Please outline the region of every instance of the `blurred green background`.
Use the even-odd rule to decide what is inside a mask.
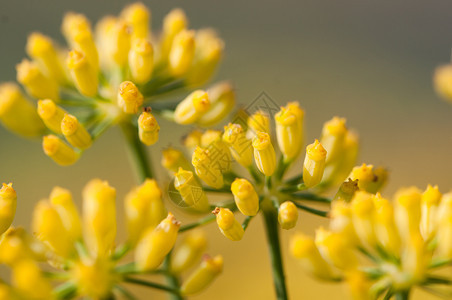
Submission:
[[[349,126],[358,130],[362,143],[360,161],[390,167],[391,177],[384,193],[388,197],[400,186],[414,185],[425,188],[428,183],[438,184],[444,193],[451,189],[452,151],[452,105],[440,101],[433,91],[431,81],[435,67],[450,60],[452,29],[452,3],[448,0],[392,0],[264,1],[143,1],[152,9],[154,29],[160,29],[163,17],[172,7],[181,7],[186,11],[192,28],[216,27],[226,42],[226,55],[216,79],[231,79],[237,88],[238,102],[246,106],[264,90],[279,105],[291,100],[299,100],[306,111],[306,130],[308,143],[319,136],[323,122],[336,115],[346,117]],[[56,165],[43,154],[40,141],[21,139],[0,127],[0,181],[13,182],[19,196],[18,212],[14,223],[28,226],[34,203],[47,196],[53,186],[58,185],[71,189],[79,204],[81,189],[89,179],[96,177],[108,180],[118,191],[118,205],[122,205],[122,198],[135,182],[118,129],[110,130],[87,151],[76,165],[64,168]],[[117,14],[128,1],[108,0],[51,1],[47,0],[0,0],[0,81],[15,80],[15,66],[25,55],[24,49],[27,33],[40,31],[63,42],[59,29],[63,14],[69,10],[84,13],[94,22],[104,14]],[[209,254],[223,253],[225,259],[224,274],[203,294],[192,299],[274,299],[273,290],[261,220],[255,219],[251,224],[243,240],[237,244],[222,237],[214,225],[207,227],[211,238]],[[340,285],[324,284],[308,278],[287,251],[287,242],[291,232],[283,232],[283,242],[289,290],[293,299],[311,299],[346,298],[345,289]],[[162,121],[160,141],[149,149],[155,164],[159,165],[161,149],[170,144],[179,145],[179,136],[173,132],[187,133],[188,129]],[[315,227],[326,222],[302,213],[296,229],[312,233]],[[423,299],[423,295],[418,293],[416,298]]]

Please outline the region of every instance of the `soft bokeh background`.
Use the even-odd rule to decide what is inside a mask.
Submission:
[[[349,126],[358,130],[362,139],[361,161],[390,167],[391,180],[384,193],[389,196],[400,186],[416,185],[423,189],[428,183],[438,183],[443,193],[451,189],[452,151],[452,106],[439,100],[433,92],[431,78],[435,67],[450,60],[452,28],[452,3],[447,0],[380,0],[346,0],[228,1],[175,1],[144,1],[152,8],[154,29],[160,28],[163,16],[172,8],[178,6],[185,9],[193,29],[208,26],[217,28],[226,42],[226,55],[217,79],[232,79],[237,88],[239,102],[246,106],[263,91],[281,105],[290,100],[299,100],[306,111],[307,140],[311,141],[319,135],[323,122],[335,115],[347,117]],[[79,203],[81,187],[92,177],[107,179],[118,190],[118,203],[135,182],[118,129],[111,130],[90,148],[75,166],[64,168],[57,166],[42,153],[40,141],[20,139],[0,127],[0,181],[13,182],[19,196],[18,212],[14,223],[28,225],[34,203],[48,194],[53,186],[58,185],[72,189]],[[62,41],[59,31],[62,15],[69,10],[85,13],[93,22],[104,14],[118,13],[127,1],[106,0],[51,1],[47,0],[0,0],[0,81],[14,80],[15,66],[22,58],[27,34],[33,31],[40,31]],[[207,227],[211,238],[209,252],[225,254],[225,273],[207,292],[192,299],[274,299],[272,284],[261,220],[253,220],[242,242],[234,243],[222,237],[215,226]],[[289,290],[293,299],[311,299],[346,298],[343,286],[319,283],[305,276],[300,268],[287,252],[287,242],[291,232],[283,232],[283,242]],[[159,151],[168,144],[178,145],[179,137],[174,132],[186,133],[188,129],[162,122],[161,139],[151,150],[157,165],[160,159]],[[301,213],[297,229],[311,233],[323,220]],[[416,299],[424,296],[418,293]]]

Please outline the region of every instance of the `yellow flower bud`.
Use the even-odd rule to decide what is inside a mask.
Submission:
[[[26,59],[22,60],[16,67],[17,73],[17,81],[21,83],[25,88],[30,95],[36,98],[49,98],[55,101],[59,100],[59,92],[57,83],[53,80],[44,75],[37,65],[37,64]]]
[[[177,105],[174,114],[174,119],[176,123],[185,125],[194,123],[205,113],[209,110],[210,106],[210,101],[208,95],[205,91],[201,90],[196,90],[189,95]]]
[[[113,248],[116,234],[116,210],[115,201],[116,193],[115,189],[108,185],[108,182],[97,179],[92,179],[85,187],[83,191],[83,235],[88,249],[92,256],[93,257],[103,257],[109,253]]]
[[[349,176],[350,179],[354,180],[358,180],[358,186],[361,191],[365,191],[371,193],[376,193],[374,186],[378,179],[373,170],[373,165],[367,165],[363,163],[361,166],[354,167],[352,171]]]
[[[207,130],[202,134],[201,139],[201,147],[205,148],[209,151],[209,155],[212,159],[212,160],[219,168],[222,173],[229,171],[231,167],[231,154],[229,150],[228,146],[222,139],[222,132],[217,130]]]
[[[372,298],[370,293],[371,289],[371,282],[367,274],[361,271],[357,270],[352,271],[347,273],[345,278],[352,300],[367,300]]]
[[[171,259],[171,271],[177,274],[187,270],[200,260],[203,253],[207,247],[207,238],[204,232],[199,230],[189,232],[184,239],[179,247],[175,250]]]
[[[61,123],[63,119],[66,112],[61,108],[55,104],[52,100],[48,99],[44,100],[38,100],[38,106],[37,111],[40,117],[44,123],[49,129],[58,134],[62,134],[61,127]]]
[[[319,184],[322,179],[324,173],[325,167],[325,160],[327,156],[327,152],[317,139],[316,139],[314,143],[307,146],[306,150],[306,154],[303,167],[303,182],[305,186],[309,188]]]
[[[117,101],[118,105],[125,113],[130,114],[136,114],[139,108],[143,103],[143,96],[134,83],[129,81],[125,81],[120,84],[118,92]]]
[[[296,104],[292,103],[291,106],[281,107],[281,110],[275,114],[276,132],[277,139],[279,147],[284,156],[286,160],[292,160],[296,158],[299,154],[302,148],[303,144],[303,123],[304,111],[299,108]],[[299,112],[294,112],[294,107],[298,107]]]
[[[151,13],[147,7],[142,3],[138,2],[129,5],[125,7],[121,13],[121,17],[125,20],[127,24],[129,24],[132,30],[132,38],[148,38],[150,30],[149,26],[150,26]]]
[[[184,146],[189,151],[187,152],[192,153],[195,149],[196,147],[201,146],[201,139],[203,135],[203,132],[199,130],[195,129],[196,130],[193,130],[185,136],[183,138],[182,142]]]
[[[160,223],[156,228],[150,228],[144,232],[136,247],[135,256],[135,262],[138,269],[142,271],[154,270],[162,263],[165,257],[171,250],[175,244],[180,224],[170,212],[167,217],[163,220]]]
[[[438,209],[438,214],[437,216],[438,220],[436,237],[437,241],[437,249],[438,257],[448,259],[452,259],[452,193],[450,192],[443,195],[440,205]]]
[[[236,178],[231,185],[231,190],[234,196],[235,203],[240,211],[245,215],[250,216],[254,216],[258,213],[259,209],[259,198],[252,184],[248,180],[241,178]]]
[[[420,234],[416,233],[408,238],[405,251],[401,256],[401,263],[403,271],[410,275],[409,280],[410,281],[409,285],[415,285],[420,283],[424,281],[428,269],[428,265],[431,260],[431,252],[429,251]]]
[[[289,201],[286,201],[279,206],[278,215],[278,220],[281,227],[282,228],[288,230],[294,228],[297,222],[298,218],[298,212],[297,208],[293,202]]]
[[[348,180],[342,183],[340,187],[333,200],[337,201],[341,201],[350,202],[354,196],[355,192],[359,190],[358,185],[358,180],[353,180],[349,178]]]
[[[72,278],[75,282],[77,286],[77,291],[80,296],[85,296],[94,299],[103,299],[110,294],[114,286],[119,280],[114,271],[114,264],[109,260],[100,258],[95,260],[87,259],[78,261],[71,271]]]
[[[168,60],[169,64],[170,71],[172,75],[178,77],[184,75],[189,69],[193,61],[194,56],[195,52],[195,32],[191,30],[187,30],[183,29],[178,33],[174,36],[169,54]]]
[[[74,147],[81,149],[85,149],[89,148],[92,144],[92,140],[91,136],[82,124],[81,125],[75,116],[69,114],[65,114],[61,122],[61,130],[67,141]]]
[[[204,149],[200,147],[197,147],[194,152],[192,158],[192,163],[199,178],[200,178],[208,185],[212,187],[218,189],[224,186],[223,176],[220,164],[219,165],[218,160],[219,159],[215,160],[211,153],[209,149]]]
[[[144,231],[149,228],[154,228],[168,215],[162,199],[162,193],[155,180],[146,179],[144,183],[128,193],[125,199],[125,211],[129,236],[129,240],[133,245],[137,242]]]
[[[223,267],[223,257],[220,255],[218,255],[213,258],[205,256],[201,264],[190,276],[183,284],[181,288],[181,294],[187,296],[196,294],[200,292],[206,288],[222,271]]]
[[[344,139],[346,135],[347,131],[345,124],[346,120],[343,118],[335,117],[324,124],[322,131],[322,135],[320,141],[324,148],[326,149],[327,153],[326,163],[329,164],[335,162],[340,157],[343,152]]]
[[[70,165],[74,163],[78,160],[79,156],[75,151],[61,140],[61,139],[54,135],[47,135],[49,136],[44,136],[43,141],[43,149],[45,154],[53,159],[57,164],[64,166]]]
[[[270,137],[268,133],[262,132],[258,132],[256,136],[252,141],[252,145],[254,149],[254,156],[255,162],[258,168],[261,172],[267,176],[271,176],[274,172],[276,168],[276,156],[275,151],[271,143]]]
[[[68,235],[75,241],[81,238],[82,233],[82,229],[80,216],[76,207],[73,201],[71,193],[67,190],[63,188],[59,187],[54,187],[51,192],[49,198],[50,202],[57,212],[61,219],[66,230]]]
[[[14,265],[12,272],[12,284],[21,294],[21,295],[27,299],[52,299],[52,287],[50,283],[44,276],[34,261],[26,259],[28,260],[23,260]]]
[[[336,233],[326,230],[320,226],[316,231],[315,243],[323,257],[328,261],[339,269],[347,271],[356,269],[358,265],[358,259],[352,248],[345,243],[346,239],[343,239],[340,233]]]
[[[18,134],[25,136],[38,136],[45,130],[45,126],[37,114],[35,108],[24,96],[20,91],[18,86],[13,83],[4,83],[0,85],[0,120],[6,128]]]
[[[195,37],[195,56],[192,67],[191,67],[187,76],[187,84],[197,86],[204,84],[211,78],[217,67],[223,55],[224,49],[224,42],[219,38],[214,30],[210,29],[202,29],[197,31]]]
[[[259,132],[266,132],[264,133],[270,134],[270,120],[268,114],[260,110],[259,110],[247,118],[247,122],[248,128],[247,137],[252,139],[253,138],[257,136]]]
[[[233,124],[229,123],[224,129],[223,139],[229,146],[230,151],[235,160],[240,164],[245,167],[250,167],[253,162],[253,149],[251,144],[251,140],[247,139],[246,135],[242,127],[238,124]]]
[[[17,196],[15,191],[12,187],[12,183],[7,184],[3,182],[0,192],[0,235],[4,233],[11,225],[14,218],[16,212],[17,202]]]
[[[452,64],[447,64],[449,65],[444,65],[437,68],[434,75],[434,86],[437,93],[446,100],[451,101],[452,101]]]
[[[163,31],[161,41],[162,39],[161,46],[161,59],[166,60],[168,56],[172,46],[174,38],[177,34],[186,28],[188,22],[185,14],[183,10],[179,8],[171,10],[169,14],[165,16],[163,23]]]
[[[241,240],[244,234],[244,230],[239,222],[236,220],[232,211],[226,208],[221,208],[217,207],[212,213],[216,215],[216,220],[219,228],[222,234],[229,239],[233,241],[237,241]]]
[[[359,241],[352,221],[353,213],[349,203],[341,201],[333,201],[331,207],[330,217],[331,217],[329,228],[334,232],[339,232],[344,239],[346,244],[351,245],[358,245]]]
[[[97,49],[94,41],[90,23],[89,22],[84,15],[70,12],[65,15],[63,19],[62,27],[62,31],[69,45],[76,50],[83,53],[96,74],[99,67],[99,58]]]
[[[184,170],[188,170],[192,167],[191,166],[190,162],[186,159],[183,153],[179,150],[175,149],[171,147],[167,147],[169,148],[163,150],[162,153],[162,159],[161,163],[164,168],[173,173],[170,174],[172,175],[177,172],[179,168],[186,169]]]
[[[89,61],[86,55],[82,52],[76,50],[72,50],[69,54],[66,62],[71,74],[73,80],[79,92],[84,95],[90,97],[95,97],[98,93],[98,76],[97,71]]]
[[[421,206],[421,192],[418,188],[414,187],[407,188],[403,188],[398,190],[394,196],[395,200],[395,218],[397,227],[401,238],[405,241],[414,235],[419,234],[420,230]]]
[[[438,218],[437,220],[438,212],[438,207],[440,203],[442,195],[439,190],[438,186],[434,186],[428,185],[427,189],[423,192],[421,199],[421,211],[420,230],[422,235],[425,240],[430,240],[435,235],[438,224]]]
[[[26,48],[27,54],[41,65],[45,71],[46,75],[51,78],[54,78],[57,82],[62,83],[66,83],[66,76],[56,50],[51,39],[43,34],[35,32],[28,36]]]
[[[359,191],[355,193],[355,194],[351,202],[351,207],[353,215],[353,222],[356,233],[360,240],[362,245],[372,247],[376,245],[376,239],[374,229],[374,224],[375,210],[373,198],[372,194],[363,191]]]
[[[235,93],[232,86],[229,82],[220,82],[209,88],[207,91],[208,96],[211,103],[209,110],[197,121],[197,124],[201,126],[206,127],[212,126],[218,123],[228,115],[231,111],[235,104]]]
[[[75,249],[74,244],[75,240],[72,240],[72,237],[66,229],[60,216],[55,208],[50,205],[47,201],[42,200],[36,204],[33,213],[32,225],[33,231],[37,238],[51,249],[55,254],[64,258],[69,258],[69,257]]]
[[[332,270],[330,266],[324,259],[321,255],[312,238],[303,234],[299,233],[291,237],[290,244],[290,251],[295,258],[297,258],[303,267],[305,269],[311,274],[319,278],[319,279],[328,280],[334,278]]]
[[[17,228],[11,227],[0,237],[0,263],[12,266],[18,262],[25,259],[33,258],[33,254],[30,248],[29,241],[27,240],[28,236],[23,228]]]
[[[158,140],[160,127],[153,115],[151,115],[150,110],[146,110],[139,116],[138,121],[139,137],[141,142],[148,146],[155,144]]]
[[[382,198],[378,192],[374,198],[373,196],[374,208],[375,211],[374,215],[375,221],[374,226],[374,230],[379,244],[385,248],[388,252],[397,257],[399,255],[401,247],[401,243],[400,239],[395,222],[393,205],[386,199]]]
[[[175,175],[174,186],[180,194],[183,201],[188,207],[200,211],[207,211],[210,207],[207,197],[204,191],[199,183],[195,178],[192,172],[181,168],[180,167],[178,171]]]
[[[141,84],[147,82],[151,77],[154,66],[154,52],[152,44],[148,40],[144,39],[135,39],[132,43],[131,49],[128,55],[129,67],[133,80],[137,83]]]

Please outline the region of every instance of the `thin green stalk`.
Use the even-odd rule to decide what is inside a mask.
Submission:
[[[160,284],[135,278],[131,277],[125,277],[124,280],[126,282],[138,285],[140,285],[152,288],[157,289],[168,292],[178,297],[178,298],[175,299],[182,299],[180,295],[180,294],[179,290],[172,287],[170,287]]]
[[[323,211],[319,210],[294,202],[295,206],[310,213],[320,216],[324,217],[328,217],[329,212],[327,211]]]
[[[209,223],[215,220],[216,218],[216,216],[212,214],[200,219],[197,221],[193,223],[188,224],[180,227],[179,232],[187,231],[188,230],[204,225]]]
[[[243,222],[242,225],[242,227],[245,231],[249,225],[250,222],[253,218],[253,216],[247,216]]]
[[[137,174],[138,180],[141,184],[146,178],[154,178],[150,162],[145,147],[141,142],[138,137],[138,129],[128,121],[121,123],[121,128],[127,143],[129,155],[135,169],[135,173]]]
[[[301,193],[299,194],[295,193],[290,195],[292,197],[299,200],[305,200],[319,202],[327,203],[331,203],[332,200],[329,198],[319,196],[315,194],[309,193]]]
[[[175,290],[179,290],[180,285],[179,281],[177,277],[171,273],[170,269],[171,263],[171,251],[166,257],[163,264],[163,269],[167,271],[166,279],[168,284],[171,288]],[[170,295],[170,299],[173,300],[183,300],[183,298],[180,294],[179,292],[177,293],[173,293]]]
[[[408,300],[409,298],[410,290],[405,290],[407,291],[400,291],[396,293],[395,294],[395,299],[398,300]]]
[[[126,299],[131,300],[139,300],[134,295],[125,288],[119,285],[116,285],[115,288],[118,292],[122,294]]]
[[[276,293],[276,299],[281,300],[287,300],[288,296],[286,288],[282,257],[279,238],[279,232],[277,211],[271,203],[267,203],[263,209],[263,213],[266,232],[267,240],[268,247],[271,261],[273,277],[275,291]]]
[[[68,281],[70,282],[66,282],[56,287],[54,290],[55,295],[57,299],[72,299],[75,295],[77,290],[75,285],[73,284],[75,283]]]

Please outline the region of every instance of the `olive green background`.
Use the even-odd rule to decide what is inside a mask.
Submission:
[[[178,6],[185,9],[192,28],[216,27],[226,42],[226,54],[217,79],[232,79],[237,89],[238,102],[245,106],[264,91],[279,105],[291,100],[299,100],[306,111],[306,140],[310,142],[320,134],[322,123],[336,115],[346,117],[348,125],[359,132],[362,143],[360,161],[389,167],[392,175],[384,193],[389,197],[399,186],[416,185],[423,189],[428,183],[439,184],[441,191],[449,191],[452,186],[451,174],[452,166],[452,105],[439,100],[433,90],[431,80],[435,67],[450,60],[452,29],[452,3],[447,0],[398,0],[261,1],[146,1],[153,14],[152,27],[160,30],[163,16],[172,8]],[[134,184],[134,176],[128,161],[120,132],[117,128],[110,130],[87,151],[76,165],[64,168],[56,165],[42,153],[40,140],[22,140],[0,127],[0,181],[13,182],[18,194],[18,211],[14,224],[28,227],[34,203],[47,196],[54,185],[71,188],[79,205],[82,186],[90,179],[96,177],[108,180],[117,189],[119,206],[124,195]],[[27,34],[38,30],[63,42],[59,31],[62,15],[69,10],[85,13],[94,23],[101,15],[118,13],[127,1],[87,0],[72,1],[26,0],[0,1],[0,81],[14,80],[15,66],[25,54],[24,49]],[[204,293],[192,299],[273,299],[272,281],[261,220],[253,220],[242,242],[232,242],[224,238],[213,225],[207,227],[210,238],[209,254],[223,253],[225,259],[224,274]],[[287,250],[288,239],[292,232],[284,232],[282,236],[289,291],[293,299],[346,299],[344,286],[317,282],[306,276]],[[170,144],[179,145],[179,137],[189,129],[161,121],[161,140],[149,149],[155,164],[159,165],[161,149]],[[311,233],[318,224],[327,224],[318,218],[302,213],[296,229]],[[167,186],[167,176],[161,174],[161,186]],[[174,209],[177,216],[187,219],[179,210]],[[124,232],[120,216],[120,235]]]

